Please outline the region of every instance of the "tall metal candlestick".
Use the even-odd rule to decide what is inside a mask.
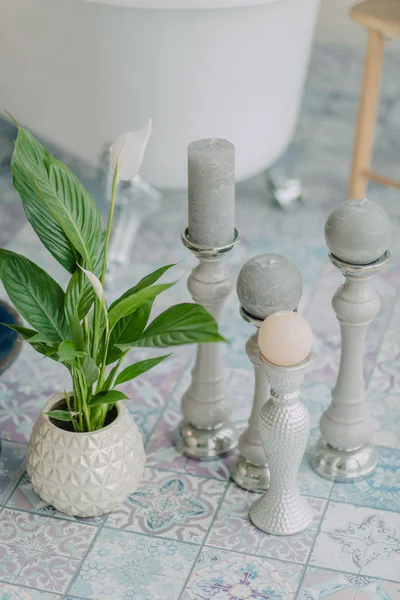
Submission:
[[[332,305],[340,325],[342,347],[339,370],[330,405],[323,414],[320,421],[321,437],[313,451],[312,465],[317,472],[325,478],[340,481],[352,481],[369,475],[375,468],[377,461],[375,449],[370,442],[372,431],[365,401],[365,387],[363,374],[364,344],[368,327],[378,312],[380,300],[371,283],[371,278],[388,264],[390,254],[387,249],[390,241],[390,221],[383,208],[367,199],[346,201],[339,204],[329,216],[325,228],[325,239],[331,253],[330,260],[344,275],[345,281],[333,296]]]
[[[242,268],[237,279],[237,292],[241,304],[240,313],[243,319],[250,323],[258,329],[262,324],[263,320],[273,313],[280,310],[292,310],[296,309],[301,298],[302,292],[302,276],[297,267],[283,256],[275,253],[268,253],[252,257]],[[265,402],[269,399],[270,391],[269,386],[265,373],[265,367],[260,358],[260,352],[258,342],[258,330],[250,336],[246,346],[246,352],[254,367],[255,384],[252,405],[247,428],[242,433],[239,438],[239,452],[232,465],[231,472],[231,477],[235,483],[241,487],[250,491],[265,491],[269,485],[269,471],[260,435],[259,423],[261,410]]]
[[[182,399],[182,407],[183,419],[174,433],[174,442],[178,449],[191,458],[207,460],[229,453],[237,444],[237,435],[229,420],[231,409],[227,403],[220,345],[216,343],[198,344],[195,363],[192,373],[192,379],[189,387]],[[199,261],[188,280],[188,288],[194,301],[202,305],[219,321],[223,305],[233,288],[233,282],[229,271],[223,261],[226,253],[232,250],[239,241],[239,234],[236,229],[233,242],[220,248],[208,249],[191,242],[188,238],[188,229],[182,235],[183,244],[195,254]]]

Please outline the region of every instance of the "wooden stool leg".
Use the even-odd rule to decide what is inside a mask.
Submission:
[[[376,120],[380,87],[380,78],[382,66],[384,39],[380,32],[370,29],[369,32],[360,104],[359,108],[352,162],[351,174],[348,191],[348,198],[351,199],[365,197],[367,189],[367,181],[364,173],[369,170],[371,161],[375,124]]]

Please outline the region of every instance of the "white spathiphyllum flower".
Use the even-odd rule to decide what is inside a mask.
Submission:
[[[136,176],[139,172],[141,167],[146,147],[151,133],[152,125],[152,118],[143,129],[122,134],[112,145],[110,149],[110,165],[114,173],[118,164],[118,180],[129,180]]]
[[[92,272],[88,270],[85,269],[79,265],[78,265],[83,272],[89,280],[91,284],[96,295],[102,303],[104,300],[104,290],[102,285],[100,281],[96,275]]]

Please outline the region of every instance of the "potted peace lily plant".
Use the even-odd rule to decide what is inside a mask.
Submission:
[[[46,272],[26,257],[4,249],[0,249],[0,276],[10,299],[30,327],[11,326],[39,353],[64,365],[71,375],[71,391],[58,390],[45,406],[33,430],[28,448],[27,469],[34,489],[42,499],[64,513],[76,516],[94,516],[113,510],[135,491],[142,475],[145,459],[142,438],[131,415],[121,401],[127,398],[118,386],[153,368],[170,355],[165,354],[123,366],[124,357],[135,347],[161,348],[191,343],[223,341],[214,318],[200,305],[187,302],[173,306],[148,323],[155,297],[173,284],[156,282],[174,265],[166,265],[143,278],[110,305],[105,300],[103,286],[107,268],[107,257],[118,182],[133,178],[140,169],[151,126],[151,121],[143,130],[123,134],[110,148],[110,164],[114,171],[109,216],[106,230],[102,231],[100,215],[90,194],[70,170],[47,151],[27,129],[19,127],[11,164],[14,185],[21,198],[27,219],[45,247],[71,275],[65,290]]]

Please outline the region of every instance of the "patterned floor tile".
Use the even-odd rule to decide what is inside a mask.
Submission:
[[[49,593],[38,590],[24,588],[17,586],[9,584],[0,583],[0,600],[59,600],[62,598],[57,594]]]
[[[314,516],[314,520],[309,529],[295,536],[276,536],[264,533],[256,528],[249,520],[247,516],[249,508],[258,495],[239,489],[232,483],[218,512],[206,541],[206,545],[238,552],[245,552],[261,556],[302,563],[306,562],[312,547],[326,503],[324,499],[309,498]]]
[[[163,414],[162,418],[151,435],[146,446],[146,466],[167,470],[173,470],[179,473],[187,474],[191,474],[202,477],[209,477],[225,481],[229,478],[229,467],[232,457],[228,457],[223,459],[204,462],[189,459],[178,452],[174,447],[172,443],[173,432],[176,427],[182,418],[180,412],[176,406],[172,405]]]
[[[23,472],[26,452],[26,447],[9,441],[4,440],[1,442],[0,459],[0,505],[5,503],[17,482]]]
[[[400,393],[400,343],[397,333],[400,327],[400,303],[397,303],[391,320],[384,336],[383,343],[377,356],[376,363],[372,372],[371,381],[371,387],[382,390],[388,393]]]
[[[31,514],[5,508],[0,515],[0,541],[5,544],[14,548],[20,548],[26,554],[33,552],[45,552],[77,559],[82,559],[98,529],[91,526],[69,521]]]
[[[320,532],[317,537],[309,564],[328,568],[334,565],[337,570],[352,573],[372,576],[395,580],[399,578],[400,570],[400,515],[390,512],[331,502],[329,505],[322,523]]]
[[[355,600],[400,600],[400,584],[371,577],[362,576],[358,578],[358,589]]]
[[[7,502],[7,507],[49,516],[57,517],[62,519],[75,521],[79,523],[89,523],[95,525],[100,525],[104,520],[106,516],[102,516],[90,518],[83,518],[70,516],[60,512],[42,500],[34,491],[28,475],[25,473],[22,477],[17,487]]]
[[[0,383],[0,426],[2,433],[2,438],[25,442],[28,441],[33,426],[44,404],[56,389],[69,389],[70,383],[67,370],[53,361],[46,361],[29,346],[25,344],[16,362],[2,375]]]
[[[386,510],[400,511],[400,450],[388,448],[380,447],[378,449],[379,462],[373,474],[369,477],[365,479],[351,483],[335,483],[332,491],[331,500],[350,503],[368,507]]]
[[[375,389],[371,386],[368,392],[367,400],[368,408],[374,427],[374,431],[372,439],[374,444],[400,449],[400,394],[394,394]]]
[[[146,533],[196,543],[201,543],[206,535],[214,514],[226,488],[226,484],[220,481],[161,471],[154,469],[146,469],[143,480],[138,490],[130,497],[121,510],[115,512],[109,515],[106,526]]]
[[[320,434],[318,426],[310,432],[309,444],[300,466],[299,474],[297,479],[300,491],[304,495],[327,499],[330,495],[334,483],[321,477],[311,468],[310,464],[314,445]]]
[[[139,534],[108,529],[102,529],[93,547],[87,556],[69,593],[74,596],[99,600],[137,600],[161,600],[178,598],[198,552],[198,546],[160,538],[152,538]]]
[[[0,514],[0,553],[1,559],[0,566],[0,580],[57,592],[64,592],[79,565],[79,561],[83,558],[94,536],[97,532],[96,528],[90,526],[12,510],[5,507]]]
[[[165,407],[171,392],[174,388],[182,373],[187,363],[187,357],[183,356],[176,357],[172,355],[165,361],[149,372],[138,378],[124,384],[119,388],[131,399],[125,402],[125,404],[130,412],[134,417],[137,424],[141,430],[145,440],[149,436],[161,415],[162,411]],[[154,357],[154,352],[152,353],[139,349],[131,353],[128,358],[127,364],[148,358],[150,355]]]
[[[218,598],[225,599],[280,599],[290,600],[294,598],[302,570],[302,566],[259,557],[252,557],[240,554],[204,547],[197,561],[181,600],[204,600]]]
[[[400,596],[400,588],[399,584],[387,581],[375,579],[371,577],[361,576],[310,567],[308,568],[298,595],[298,600],[399,600]]]
[[[34,587],[62,593],[66,590],[69,584],[80,565],[80,561],[71,559],[63,556],[55,556],[49,553],[39,553],[29,556],[18,576],[16,583],[30,587]]]

